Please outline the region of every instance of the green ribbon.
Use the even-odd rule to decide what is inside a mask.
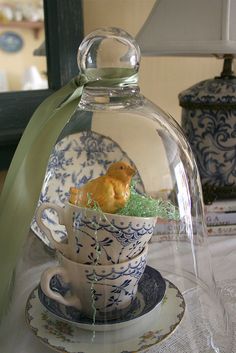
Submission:
[[[7,309],[10,297],[11,287],[14,270],[19,257],[20,252],[29,231],[30,226],[38,201],[49,157],[53,147],[61,131],[75,111],[79,103],[85,85],[105,87],[112,86],[123,86],[137,83],[137,76],[132,69],[104,69],[96,70],[91,69],[86,72],[86,76],[82,75],[74,79],[65,86],[50,96],[37,108],[25,130],[14,156],[6,178],[0,198],[0,312],[0,319]]]

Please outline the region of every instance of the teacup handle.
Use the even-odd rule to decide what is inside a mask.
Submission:
[[[69,256],[69,246],[60,242],[56,241],[52,235],[51,230],[43,223],[42,219],[42,215],[45,209],[52,209],[56,211],[58,215],[59,220],[59,224],[65,225],[64,214],[63,208],[53,203],[42,203],[38,208],[36,211],[35,218],[37,223],[40,228],[45,234],[50,242],[56,249],[60,251],[64,254],[68,256]]]
[[[50,298],[55,300],[60,303],[67,306],[72,306],[80,310],[81,308],[81,304],[79,300],[76,296],[72,295],[71,296],[63,297],[60,293],[53,291],[50,287],[50,282],[53,276],[57,275],[60,276],[65,283],[69,283],[69,280],[67,272],[63,267],[59,266],[45,270],[41,276],[40,284],[41,286],[42,291]]]

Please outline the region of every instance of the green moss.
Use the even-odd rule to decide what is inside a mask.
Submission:
[[[137,192],[134,184],[131,184],[130,193],[130,197],[127,203],[124,208],[120,209],[116,214],[128,216],[145,217],[156,217],[164,219],[177,220],[179,219],[179,213],[177,207],[173,205],[170,201],[165,201],[161,199],[155,199],[149,196],[143,195]]]

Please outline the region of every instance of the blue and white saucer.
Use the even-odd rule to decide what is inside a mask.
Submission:
[[[44,202],[52,202],[63,208],[69,196],[69,190],[71,186],[79,187],[92,179],[105,174],[110,164],[120,160],[126,161],[137,169],[132,161],[116,142],[109,138],[92,131],[85,131],[69,135],[60,140],[55,146],[49,160],[38,204],[39,205]],[[44,211],[44,223],[51,230],[52,234],[56,241],[62,241],[66,236],[66,232],[64,227],[58,224],[58,217],[50,210]],[[32,230],[48,247],[53,248],[45,234],[41,231],[36,222],[34,217],[30,225]],[[134,178],[137,182],[136,186],[139,191],[144,192],[143,182],[137,172]]]
[[[39,299],[45,308],[56,317],[59,319],[73,324],[80,328],[97,331],[109,331],[121,328],[133,324],[141,318],[159,305],[164,297],[166,289],[166,283],[159,272],[151,267],[147,266],[143,275],[139,282],[137,294],[136,298],[133,303],[132,302],[126,311],[120,313],[119,318],[111,320],[103,321],[96,320],[93,324],[93,320],[88,318],[77,309],[63,305],[45,295],[39,285],[38,289],[38,295]],[[58,277],[56,275],[51,281],[50,285],[53,290],[58,292],[64,296],[68,292],[69,288],[61,284]]]
[[[107,331],[103,330],[101,332],[93,330],[82,329],[70,321],[64,322],[56,316],[51,314],[40,301],[38,295],[38,287],[33,291],[29,297],[26,306],[26,320],[30,328],[39,340],[52,349],[64,353],[127,353],[142,352],[152,347],[157,345],[172,334],[176,330],[184,315],[185,309],[185,302],[182,295],[176,286],[167,280],[165,280],[166,284],[166,291],[163,299],[160,304],[155,306],[148,313],[128,322],[133,324],[125,327],[125,323],[118,323],[119,329]],[[154,290],[149,288],[149,295]],[[147,273],[153,270],[148,267]],[[145,280],[147,287],[149,283]]]

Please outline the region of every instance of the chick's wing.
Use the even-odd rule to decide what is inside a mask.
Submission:
[[[91,181],[85,185],[81,190],[80,188],[80,204],[87,206],[89,200],[92,200],[90,206],[93,206],[95,201],[97,203],[104,212],[112,212],[113,208],[114,198],[115,194],[113,186],[109,179],[111,178],[107,177],[107,176],[103,176]]]

